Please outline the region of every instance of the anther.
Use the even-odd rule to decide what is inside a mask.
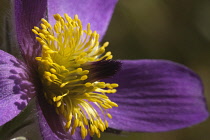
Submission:
[[[89,77],[86,75],[83,76],[79,79],[84,80],[85,80]]]
[[[38,35],[38,32],[34,29],[32,29],[32,32]]]
[[[57,102],[57,107],[60,107],[62,102],[60,101]]]
[[[41,30],[37,27],[35,26],[34,26],[34,29],[37,31]]]
[[[93,86],[92,85],[92,83],[89,82],[84,85],[87,87]]]
[[[77,71],[77,73],[81,73],[82,72],[82,68],[78,68]]]
[[[43,29],[47,29],[47,27],[43,24],[41,24],[41,26]]]
[[[58,14],[55,14],[54,17],[55,20],[59,21],[61,18],[62,17]]]
[[[106,115],[111,119],[112,119],[112,115],[108,113]]]
[[[52,69],[51,67],[50,72],[55,74],[56,72],[56,71],[53,67]]]
[[[119,85],[115,83],[114,83],[110,85],[112,86],[110,87],[115,88],[119,86]]]

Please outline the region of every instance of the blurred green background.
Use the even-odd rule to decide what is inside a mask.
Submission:
[[[110,49],[114,55],[114,59],[168,59],[185,65],[192,69],[200,75],[203,80],[205,87],[205,95],[207,99],[208,106],[210,109],[210,0],[120,0],[117,6],[106,35],[103,41],[110,41],[109,51]],[[169,132],[157,133],[132,133],[124,132],[120,135],[104,133],[103,132],[101,140],[107,140],[111,139],[122,140],[210,140],[210,118],[207,121],[189,128]],[[0,24],[8,22],[6,17],[12,13],[8,10],[10,6],[6,0],[0,0],[0,13],[1,17]],[[9,41],[5,41],[4,36],[0,36],[0,43],[1,49],[8,51],[14,51],[11,53],[15,54],[17,52],[7,46],[16,47],[14,40],[15,40],[11,35]],[[8,24],[8,27],[0,28],[1,35],[5,33],[6,30],[11,31],[12,25]],[[7,34],[8,37],[11,34]]]
[[[192,69],[200,75],[205,85],[205,95],[207,99],[208,106],[210,109],[210,0],[128,0],[120,0],[117,6],[106,35],[104,41],[110,41],[110,49],[114,55],[114,59],[168,59],[185,65]],[[103,133],[102,140],[114,139],[119,140],[210,140],[210,118],[207,121],[189,128],[168,132],[156,133],[123,133],[122,135],[108,134]]]

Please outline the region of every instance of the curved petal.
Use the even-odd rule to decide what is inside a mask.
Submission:
[[[62,139],[67,139],[68,137],[62,126],[62,123],[58,115],[56,114],[55,109],[54,107],[47,102],[43,96],[43,94],[42,92],[38,92],[37,97],[38,98],[37,103],[37,108],[39,124],[41,133],[42,133],[43,139],[47,140]]]
[[[43,139],[48,140],[56,140],[60,139],[65,140],[83,140],[81,137],[80,133],[80,129],[77,129],[75,133],[71,137],[70,132],[65,132],[63,125],[62,126],[62,121],[55,111],[55,108],[47,102],[43,96],[42,95],[44,94],[39,94],[38,98],[37,107],[38,112],[38,116],[40,131],[42,135]],[[87,140],[91,140],[91,138],[89,135],[84,139]],[[41,93],[40,91],[39,93]]]
[[[28,73],[28,71],[25,65],[13,56],[5,52],[0,50],[0,125],[4,124],[15,117],[27,104],[28,100],[34,95],[34,88],[33,84],[29,81],[30,77]]]
[[[47,0],[31,0],[33,1],[25,0],[16,0],[15,3],[15,22],[16,28],[17,38],[20,48],[22,55],[23,56],[25,61],[30,65],[32,65],[32,61],[33,62],[36,60],[34,58],[40,54],[41,48],[39,44],[36,40],[35,38],[35,34],[30,30],[32,30],[34,26],[39,26],[39,25],[41,18],[45,17],[46,16],[47,8]]]
[[[77,14],[81,20],[83,24],[84,28],[86,28],[86,26],[89,22],[91,24],[91,28],[94,32],[95,30],[101,35],[100,40],[102,39],[106,31],[108,25],[110,21],[115,6],[117,2],[117,0],[58,0],[52,0],[48,1],[48,14],[49,22],[52,24],[54,24],[54,20],[53,15],[58,13],[58,14],[62,15],[66,12],[69,16],[74,17],[75,14]]]
[[[25,139],[34,140],[41,140],[42,138],[39,128],[39,125],[37,115],[36,102],[36,98],[32,98],[24,110],[19,113],[15,118],[5,124],[1,126],[0,127],[0,139],[3,140],[27,140]]]
[[[203,87],[200,78],[193,72],[189,69],[184,66],[170,61],[158,60],[126,60],[122,62],[122,70],[115,76],[111,79],[106,80],[106,82],[114,82],[119,83],[118,93],[113,94],[109,94],[110,99],[115,102],[120,106],[109,110],[113,117],[109,122],[110,127],[127,131],[141,131],[152,132],[165,131],[177,129],[186,127],[204,121],[209,115],[206,105],[205,100],[203,93]]]

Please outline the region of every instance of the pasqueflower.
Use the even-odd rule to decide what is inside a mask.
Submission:
[[[1,126],[5,124],[19,114],[31,100],[35,100],[36,106],[33,110],[37,119],[40,136],[44,139],[88,139],[95,134],[99,137],[101,132],[105,131],[108,127],[125,131],[138,131],[155,132],[172,130],[187,127],[205,120],[209,115],[207,110],[203,93],[203,87],[200,79],[194,72],[182,65],[170,61],[162,60],[129,60],[113,61],[111,52],[106,52],[108,41],[101,45],[99,43],[104,34],[115,5],[117,0],[87,0],[83,1],[69,0],[34,0],[32,1],[20,0],[15,2],[15,21],[17,37],[23,61],[16,58],[6,52],[0,51],[0,101]],[[112,76],[117,72],[116,76]]]

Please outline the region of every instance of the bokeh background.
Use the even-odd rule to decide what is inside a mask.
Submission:
[[[192,69],[201,76],[202,79],[205,86],[205,95],[207,99],[208,106],[210,109],[210,0],[120,0],[117,6],[106,35],[104,41],[109,41],[111,46],[107,49],[111,50],[114,56],[114,59],[165,59],[174,61],[185,65]],[[115,140],[210,140],[210,118],[207,121],[189,128],[168,132],[156,133],[122,133],[121,135],[109,134],[102,134],[102,140],[107,140],[111,139]]]
[[[203,80],[205,88],[205,95],[207,99],[208,106],[210,109],[210,0],[119,0],[117,6],[106,35],[103,41],[110,41],[109,51],[110,49],[114,55],[114,59],[165,59],[174,61],[185,65],[192,69],[200,75]],[[113,134],[103,133],[101,140],[178,140],[210,140],[210,118],[208,120],[200,124],[187,128],[170,132],[154,133],[133,133],[123,132],[117,135]],[[12,25],[8,17],[11,16],[10,6],[7,0],[0,0],[0,48],[10,52],[18,56],[16,49],[16,44],[15,39],[12,35]]]

